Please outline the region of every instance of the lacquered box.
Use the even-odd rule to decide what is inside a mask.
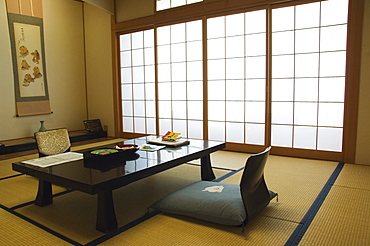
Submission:
[[[88,151],[83,153],[84,161],[84,166],[90,168],[101,169],[112,168],[118,166],[127,164],[126,163],[126,152],[121,150],[114,150],[117,152],[113,153],[99,154],[91,153],[95,151]],[[99,150],[94,150],[97,151]]]

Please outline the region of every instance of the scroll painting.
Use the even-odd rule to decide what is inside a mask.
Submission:
[[[12,51],[14,76],[15,81],[14,82],[16,95],[17,113],[18,116],[23,116],[45,114],[51,113],[48,90],[46,73],[43,34],[43,22],[42,18],[11,13],[8,13],[9,27]]]

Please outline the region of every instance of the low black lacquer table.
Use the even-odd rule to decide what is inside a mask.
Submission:
[[[38,193],[36,197],[35,204],[39,206],[44,206],[53,203],[52,190],[52,184],[66,187],[93,195],[97,194],[98,203],[97,212],[96,229],[103,232],[108,232],[117,228],[117,221],[113,201],[112,190],[119,188],[141,179],[160,172],[196,159],[201,159],[201,176],[202,180],[211,180],[215,179],[210,160],[210,153],[220,150],[225,148],[225,143],[221,142],[191,139],[189,145],[174,148],[168,147],[152,152],[139,150],[135,153],[139,154],[132,160],[122,160],[122,164],[112,166],[108,163],[101,163],[101,169],[86,167],[84,160],[73,161],[49,167],[42,168],[18,162],[12,164],[13,170],[35,177],[39,179],[39,184]],[[157,138],[156,136],[148,136],[108,145],[100,146],[77,152],[82,152],[105,148],[113,148],[117,144],[133,144],[141,146],[149,140]]]

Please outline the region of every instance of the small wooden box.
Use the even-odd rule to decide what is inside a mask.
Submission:
[[[90,168],[105,169],[110,167],[114,167],[127,164],[126,163],[126,153],[127,152],[118,150],[118,152],[103,155],[90,153],[93,151],[88,151],[83,153],[84,161],[84,166]]]

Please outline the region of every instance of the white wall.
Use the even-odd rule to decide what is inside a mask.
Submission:
[[[89,119],[99,118],[101,121],[103,126],[108,126],[108,136],[114,136],[114,120],[113,107],[114,109],[113,92],[112,53],[111,38],[111,16],[107,11],[103,11],[99,8],[89,4],[84,4],[85,14],[85,36],[87,81],[88,115]]]
[[[104,10],[85,3],[85,10],[84,3],[72,0],[43,0],[43,14],[46,70],[52,114],[48,115],[20,117],[16,117],[14,83],[11,52],[7,17],[5,0],[0,0],[0,65],[1,69],[0,78],[0,141],[10,139],[29,137],[40,128],[39,120],[44,120],[47,129],[66,127],[71,131],[84,129],[83,120],[87,119],[100,118],[103,125],[108,125],[109,135],[114,136],[113,107],[111,41],[110,31],[111,27],[110,14]],[[88,20],[85,20],[88,41],[84,44],[84,14]],[[85,64],[85,49],[86,47],[86,58],[90,60]],[[85,77],[85,65],[87,73]],[[88,100],[87,95],[91,96]]]
[[[82,18],[81,3],[70,0],[43,0],[45,53],[46,65],[46,72],[49,90],[49,97],[53,114],[37,116],[16,117],[14,83],[9,33],[6,9],[5,0],[0,0],[0,27],[1,31],[0,42],[0,51],[2,55],[0,57],[1,71],[0,76],[0,103],[1,107],[0,134],[0,140],[12,139],[32,136],[33,132],[37,131],[40,125],[39,121],[44,119],[46,128],[51,128],[66,127],[71,130],[83,129],[83,125],[82,120],[86,118],[86,104],[83,51]]]
[[[64,126],[71,130],[84,129],[83,122],[87,117],[86,106],[85,77],[83,23],[83,15],[82,4],[78,2],[70,0],[43,0],[45,39],[45,50],[47,66],[47,71],[49,91],[51,106],[53,113],[49,119],[45,118],[46,127],[55,127]]]
[[[113,15],[115,11],[114,10],[114,0],[83,0],[83,1],[99,8],[101,8]]]
[[[120,22],[133,19],[138,18],[145,16],[153,15],[154,13],[155,8],[155,4],[154,0],[117,0],[119,1],[115,1],[116,13],[116,22]]]
[[[11,61],[11,49],[9,37],[8,21],[7,20],[5,0],[1,0],[0,3],[0,55],[0,106],[0,139],[10,138],[11,134],[11,128],[19,127],[23,124],[19,120],[17,121],[15,117],[16,113],[15,108],[15,101],[12,64]],[[19,137],[28,130],[21,129],[18,135]],[[27,122],[23,123],[27,125]]]

